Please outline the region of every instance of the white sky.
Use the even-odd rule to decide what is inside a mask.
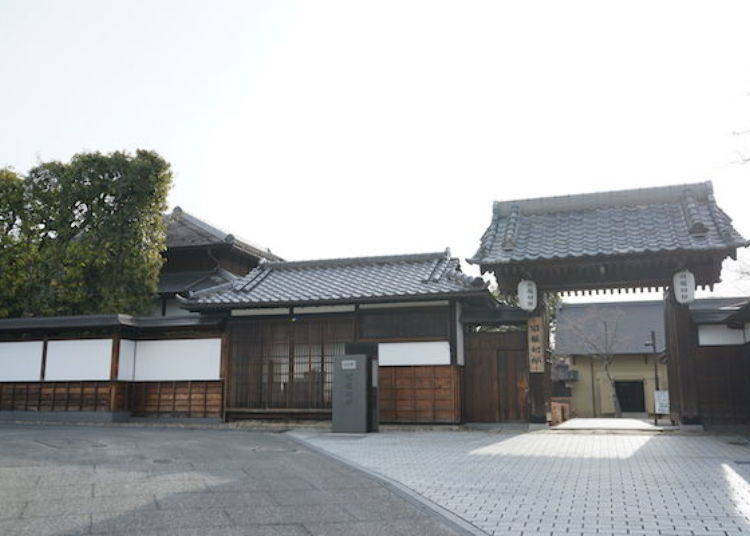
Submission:
[[[309,1],[305,2],[65,1],[0,1],[0,163],[24,172],[39,160],[64,159],[81,150],[155,149],[171,162],[176,176],[170,202],[227,230],[261,244],[290,259],[432,251],[449,247],[462,258],[472,255],[490,218],[492,201],[707,180],[713,180],[718,200],[743,234],[750,237],[750,165],[737,165],[740,149],[750,156],[750,138],[731,134],[750,127],[750,3],[746,1],[508,2]],[[750,292],[727,284],[725,295]]]

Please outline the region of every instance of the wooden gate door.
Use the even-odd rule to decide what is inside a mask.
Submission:
[[[464,376],[464,419],[468,422],[486,422],[529,421],[528,384],[529,373],[528,366],[526,331],[514,330],[515,331],[466,333],[466,358]]]

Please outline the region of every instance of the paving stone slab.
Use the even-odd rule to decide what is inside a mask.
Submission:
[[[75,515],[73,516],[54,516],[18,519],[0,521],[0,533],[4,536],[57,536],[61,535],[70,536],[76,536],[90,533],[91,523],[91,515]]]
[[[227,508],[226,512],[235,525],[271,524],[317,522],[348,522],[356,519],[340,505],[328,505],[264,506],[260,506],[249,509]]]
[[[338,458],[407,487],[417,496],[456,515],[488,534],[561,534],[592,533],[601,535],[724,534],[750,534],[750,465],[735,462],[750,459],[750,449],[745,442],[726,436],[558,433],[423,432],[418,434],[391,432],[348,438],[307,431],[292,435]]]
[[[145,511],[150,510],[156,510],[156,502],[154,496],[150,495],[137,496],[99,497],[72,498],[68,497],[59,497],[54,500],[35,500],[29,501],[23,513],[23,517],[40,517],[85,514],[115,514],[137,510]]]
[[[220,535],[299,536],[312,534],[305,524],[315,525],[317,530],[348,534],[364,531],[381,534],[463,534],[443,518],[415,507],[408,496],[401,495],[372,477],[279,434],[242,431],[106,426],[58,426],[0,424],[0,536],[12,535],[59,536],[80,534],[115,535],[203,536]]]
[[[258,506],[267,506],[277,504],[275,500],[266,492],[255,491],[251,492],[223,491],[224,492],[213,492],[178,494],[174,494],[161,497],[156,500],[157,507],[160,509],[191,509],[214,508],[228,508],[232,507],[237,508],[254,508]]]
[[[167,530],[179,528],[201,528],[206,527],[229,526],[233,524],[222,508],[218,508],[204,509],[194,511],[176,510],[146,511],[137,509],[135,516],[131,513],[123,515],[97,514],[92,515],[92,532],[104,532],[127,531],[136,534],[151,530]]]

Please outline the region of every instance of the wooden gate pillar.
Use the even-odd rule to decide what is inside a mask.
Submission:
[[[696,364],[696,347],[695,332],[691,329],[692,319],[687,305],[677,303],[671,290],[667,287],[664,298],[666,347],[668,363],[668,371],[671,418],[685,424],[702,424],[698,399],[698,378]]]

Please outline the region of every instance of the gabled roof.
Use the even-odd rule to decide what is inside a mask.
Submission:
[[[563,304],[556,314],[555,353],[559,355],[584,355],[599,354],[607,349],[614,354],[646,354],[654,351],[644,344],[650,340],[651,330],[655,331],[658,352],[663,352],[665,348],[664,308],[663,301],[649,301],[569,304]],[[606,343],[605,339],[605,323],[607,324]]]
[[[741,311],[744,306],[750,302],[750,297],[723,297],[719,298],[707,298],[695,300],[689,306],[691,317],[696,324],[720,324],[727,323]]]
[[[171,214],[165,215],[165,222],[167,226],[166,244],[168,249],[203,247],[210,246],[227,245],[255,257],[275,261],[283,260],[268,249],[239,238],[232,234],[227,233],[184,211],[179,206],[174,208]]]
[[[604,335],[604,322],[607,322],[608,337],[616,354],[640,354],[651,353],[652,349],[643,345],[649,339],[651,330],[656,331],[657,351],[662,352],[665,348],[664,304],[662,300],[647,301],[565,304],[561,305],[556,316],[555,353],[562,355],[587,355],[599,353],[605,348]],[[750,297],[699,298],[689,304],[690,316],[696,324],[717,324],[744,323],[744,319],[750,309]]]
[[[728,317],[725,320],[727,324],[735,326],[740,326],[745,324],[750,323],[750,298],[745,298],[746,302],[740,306]]]
[[[194,271],[162,272],[159,277],[158,286],[158,294],[185,294],[219,286],[238,279],[238,276],[228,271],[221,268],[217,268],[212,270]]]
[[[428,299],[474,295],[490,295],[482,278],[469,277],[461,272],[458,258],[451,258],[447,249],[446,252],[404,255],[316,260],[292,262],[263,262],[245,277],[221,287],[196,293],[186,303],[187,309],[205,309],[231,307],[268,307],[286,305],[348,303]]]
[[[519,263],[544,260],[623,255],[658,252],[729,250],[748,245],[747,241],[732,227],[731,220],[715,203],[711,182],[671,186],[500,202],[494,202],[492,222],[483,235],[479,249],[469,262],[485,265]]]

